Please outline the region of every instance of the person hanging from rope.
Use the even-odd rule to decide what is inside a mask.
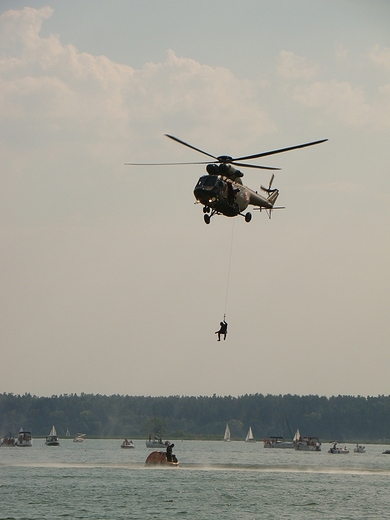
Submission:
[[[228,324],[227,323],[225,320],[225,316],[224,315],[224,319],[221,323],[220,321],[220,327],[219,331],[216,331],[215,334],[218,334],[218,340],[216,341],[220,341],[221,339],[221,335],[225,336],[224,337],[224,340],[226,340]]]

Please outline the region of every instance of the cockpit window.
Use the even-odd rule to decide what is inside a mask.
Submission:
[[[200,178],[198,182],[197,186],[216,186],[214,185],[222,186],[223,182],[216,176],[212,175],[208,175]]]

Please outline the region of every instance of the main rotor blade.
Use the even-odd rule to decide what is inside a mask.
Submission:
[[[267,156],[284,152],[300,148],[302,148],[322,143],[328,140],[329,139],[324,139],[316,141],[302,144],[289,147],[281,149],[274,150],[257,154],[247,156],[239,157],[233,159],[233,162],[242,160],[246,160],[251,159]]]
[[[203,161],[201,162],[184,162],[164,163],[123,163],[126,165],[147,166],[156,165],[187,165],[202,164],[206,164],[206,165],[210,163],[210,161]],[[218,161],[213,161],[216,162]]]
[[[228,164],[230,164],[236,165],[234,166],[253,168],[271,170],[279,170],[282,168],[275,167],[271,167],[256,165],[244,163],[235,162],[235,161]]]
[[[210,157],[217,159],[217,157],[206,152],[187,143],[171,135],[167,134],[164,134],[168,137],[176,141],[181,144],[201,153]]]

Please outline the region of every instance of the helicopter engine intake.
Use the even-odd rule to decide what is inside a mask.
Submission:
[[[219,164],[212,163],[206,166],[206,171],[211,175],[221,175],[226,177],[232,180],[237,182],[238,179],[243,176],[242,172],[241,172],[235,168],[230,164],[223,163]]]

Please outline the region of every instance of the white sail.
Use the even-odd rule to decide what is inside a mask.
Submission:
[[[246,442],[253,442],[255,441],[251,427],[249,427],[249,429],[247,435],[245,439]]]
[[[49,436],[57,436],[57,433],[55,428],[54,425],[53,425],[51,430],[49,434]]]
[[[224,441],[230,441],[231,434],[230,431],[228,424],[226,426],[224,437]]]
[[[301,439],[301,435],[299,430],[298,428],[293,439],[293,442],[297,442]]]

